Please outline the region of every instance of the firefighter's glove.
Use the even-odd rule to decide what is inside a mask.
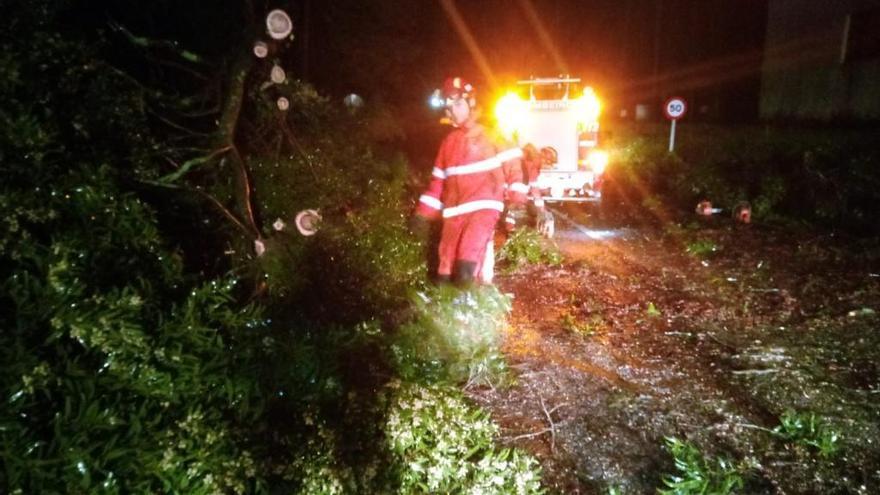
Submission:
[[[507,211],[509,215],[511,214],[517,217],[522,216],[526,211],[526,205],[523,203],[514,203],[512,202],[507,205]]]
[[[504,224],[503,222],[505,232],[509,233],[513,232],[516,228],[516,223],[517,221],[510,211],[508,211],[504,219]]]
[[[410,233],[418,240],[424,243],[428,241],[431,226],[429,220],[422,215],[414,214],[409,219],[407,227]]]

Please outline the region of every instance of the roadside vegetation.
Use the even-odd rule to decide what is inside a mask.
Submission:
[[[684,122],[679,124],[675,153],[668,153],[668,124],[611,124],[610,144],[613,150],[606,195],[612,211],[622,215],[635,213],[634,217],[668,219],[676,216],[671,212],[691,212],[699,201],[708,200],[723,211],[718,215],[730,217],[734,208],[743,201],[750,203],[753,220],[788,225],[812,225],[821,228],[843,229],[862,234],[877,234],[875,207],[880,197],[880,174],[876,165],[880,159],[880,152],[875,145],[880,135],[876,129],[869,128],[845,130],[769,126],[753,127],[730,127]]]
[[[546,318],[593,352],[634,319],[638,328],[676,341],[671,350],[699,348],[732,370],[733,386],[748,391],[765,421],[743,422],[726,434],[724,450],[709,449],[714,438],[668,414],[652,424],[631,412],[654,397],[604,390],[519,401],[544,429],[512,436],[473,397],[513,391],[521,378],[502,351],[514,300],[494,287],[462,291],[428,285],[422,247],[405,230],[413,199],[407,162],[386,145],[401,134],[382,107],[345,108],[291,75],[279,84],[266,82],[274,65],[295,65],[283,42],[273,47],[273,59],[256,59],[250,52],[263,15],[236,1],[182,9],[181,25],[209,26],[208,32],[151,33],[166,4],[139,5],[142,24],[128,23],[122,7],[88,27],[71,27],[68,18],[89,14],[64,0],[2,1],[0,53],[0,209],[0,460],[0,492],[14,493],[542,493],[548,489],[541,464],[511,439],[550,438],[550,451],[577,451],[562,430],[580,400],[592,399],[608,413],[632,419],[664,461],[645,467],[653,487],[670,493],[731,492],[784,479],[792,486],[857,491],[876,482],[877,449],[860,443],[877,436],[876,395],[876,284],[811,275],[807,269],[854,260],[876,266],[878,246],[863,240],[851,246],[805,242],[794,256],[808,268],[789,272],[788,256],[735,258],[735,231],[685,224],[665,230],[689,263],[729,263],[731,273],[682,281],[668,274],[657,285],[702,284],[678,289],[734,301],[726,310],[670,328],[685,306],[666,292],[649,292],[636,276],[614,278],[634,300],[623,303],[595,289],[608,274],[589,264],[564,265],[560,252],[530,229],[514,233],[499,254],[508,278],[529,277],[530,269],[583,271],[576,287],[566,286]],[[781,225],[842,226],[859,233],[877,233],[871,216],[878,198],[876,141],[864,131],[840,136],[816,132],[680,127],[680,152],[669,156],[659,135],[619,130],[611,205],[664,218],[669,204],[684,212],[705,197],[723,207],[749,200],[757,220]],[[315,208],[321,217],[316,234],[303,237],[293,225],[297,212]],[[692,408],[707,416],[729,413],[726,403],[711,411],[687,395],[656,409]],[[584,416],[580,431],[611,430],[607,416]],[[616,444],[584,436],[578,441],[592,453]],[[245,33],[223,22],[230,18],[248,25]],[[810,303],[796,312],[794,296]],[[721,333],[724,323],[740,333]],[[778,328],[805,330],[795,336]]]
[[[540,470],[530,455],[497,445],[498,427],[462,393],[463,387],[499,387],[510,378],[498,346],[509,308],[508,298],[492,289],[463,292],[428,287],[421,247],[406,233],[405,220],[412,208],[406,160],[373,146],[400,130],[371,124],[377,116],[369,106],[354,112],[326,99],[307,83],[293,79],[266,85],[271,65],[292,62],[279,41],[275,61],[259,60],[250,53],[256,31],[240,33],[221,21],[211,25],[213,43],[180,32],[181,41],[150,37],[148,20],[163,7],[138,6],[141,24],[118,9],[118,20],[96,19],[96,32],[65,27],[69,15],[87,15],[65,1],[4,2],[0,64],[0,171],[0,203],[6,212],[0,223],[0,459],[0,492],[13,493],[540,493]],[[180,11],[201,20],[231,17],[260,24],[263,12],[249,11],[249,4],[232,2],[204,9],[194,5]],[[318,233],[306,238],[294,228],[295,213],[308,208],[321,212]]]
[[[540,235],[535,229],[526,227],[515,230],[505,241],[497,255],[501,270],[510,273],[530,265],[546,264],[552,266],[559,266],[562,262],[562,256],[558,248],[549,240]]]

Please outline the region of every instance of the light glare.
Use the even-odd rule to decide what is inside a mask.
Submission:
[[[500,131],[508,138],[512,137],[514,133],[522,130],[527,122],[528,114],[528,110],[525,103],[516,93],[508,92],[498,102],[495,107],[495,115]]]
[[[607,151],[597,150],[591,150],[588,156],[588,163],[590,164],[591,168],[595,175],[601,175],[604,171],[608,163],[609,159]]]
[[[581,122],[585,124],[591,124],[597,121],[601,112],[601,103],[592,88],[588,87],[584,89],[584,94],[575,101],[578,117]]]

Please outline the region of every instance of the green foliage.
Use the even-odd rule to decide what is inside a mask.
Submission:
[[[689,211],[700,199],[707,198],[717,207],[729,208],[746,199],[753,207],[753,220],[796,220],[875,231],[876,225],[869,222],[867,213],[879,198],[877,191],[879,152],[874,144],[877,140],[877,131],[812,130],[765,127],[759,128],[692,125],[688,129],[688,138],[680,142],[674,154],[667,153],[668,129],[664,126],[636,130],[628,128],[616,129],[616,139],[623,144],[616,149],[614,167],[609,170],[609,199],[616,193],[633,207],[643,206],[656,211],[657,199],[663,207]]]
[[[785,181],[782,177],[770,175],[761,179],[760,184],[760,191],[753,204],[753,211],[756,217],[763,218],[767,218],[771,216],[773,212],[783,201],[787,193]]]
[[[0,411],[0,487],[11,493],[245,492],[259,490],[262,485],[249,435],[243,434],[263,407],[255,372],[259,353],[253,342],[262,331],[259,310],[234,302],[238,284],[232,279],[197,279],[186,274],[180,254],[162,236],[155,211],[129,188],[131,175],[147,174],[156,164],[146,159],[156,148],[144,108],[146,90],[100,59],[97,43],[84,42],[73,32],[60,33],[66,2],[4,2],[0,64],[0,169],[5,177],[0,188],[0,204],[5,212],[0,228],[0,389],[5,402]]]
[[[657,308],[653,302],[649,302],[646,311],[646,315],[651,318],[658,318],[662,316],[662,312]]]
[[[573,314],[568,312],[563,315],[561,323],[563,328],[571,332],[582,336],[583,337],[589,337],[595,334],[602,324],[602,318],[598,315],[594,315],[587,321],[581,321]]]
[[[264,403],[259,378],[261,348],[257,343],[265,331],[259,309],[236,302],[240,285],[235,279],[191,276],[185,269],[183,257],[162,232],[157,211],[132,189],[132,177],[156,175],[157,161],[150,158],[159,149],[145,112],[146,89],[99,57],[102,35],[80,40],[74,30],[59,30],[71,6],[64,1],[4,2],[0,64],[0,169],[5,177],[0,188],[0,204],[6,213],[0,224],[0,390],[5,402],[0,411],[1,491],[14,493],[255,492],[265,487],[257,458],[263,447],[254,441]]]
[[[412,321],[401,326],[394,337],[391,349],[395,366],[402,377],[409,380],[430,380],[447,379],[472,385],[495,385],[507,380],[507,367],[500,350],[503,333],[507,322],[506,318],[511,306],[508,296],[502,295],[494,286],[479,286],[467,291],[461,291],[452,287],[440,287],[416,293],[411,300],[417,314]]]
[[[665,476],[662,481],[666,488],[658,489],[658,493],[665,495],[709,494],[720,495],[732,493],[737,489],[742,489],[744,485],[743,470],[726,458],[707,459],[696,447],[689,443],[670,436],[666,441],[666,446],[674,458],[675,466],[678,474]]]
[[[533,229],[524,228],[515,230],[498,252],[498,262],[504,264],[507,270],[512,272],[518,270],[527,265],[543,263],[556,266],[562,264],[562,256],[558,249]]]
[[[668,207],[668,200],[659,195],[667,190],[679,187],[677,183],[671,183],[671,179],[678,175],[685,165],[677,155],[668,153],[668,145],[653,137],[633,135],[621,141],[622,145],[615,150],[615,158],[613,166],[605,173],[610,180],[604,185],[603,200],[609,207],[634,209],[643,208],[655,214],[662,209],[664,204]],[[624,205],[613,204],[615,200],[626,201]]]
[[[831,457],[837,453],[840,447],[838,443],[840,435],[821,419],[816,417],[815,413],[797,412],[789,409],[780,418],[780,424],[772,430],[775,435],[784,440],[816,449],[822,457]]]
[[[4,2],[0,48],[0,209],[0,369],[0,459],[0,491],[12,493],[257,493],[286,490],[303,493],[410,493],[429,483],[475,493],[539,493],[537,463],[516,452],[492,448],[496,431],[485,412],[472,410],[452,385],[427,385],[430,407],[408,418],[413,444],[401,430],[390,430],[389,417],[414,408],[413,395],[377,394],[393,371],[409,380],[450,379],[475,385],[499,383],[506,368],[498,348],[510,301],[493,289],[424,291],[413,309],[416,318],[396,333],[390,346],[395,371],[383,363],[386,333],[410,304],[407,294],[424,286],[420,249],[405,232],[407,164],[401,158],[373,153],[367,140],[393,137],[399,131],[380,109],[355,116],[341,111],[309,85],[295,80],[267,88],[257,73],[266,67],[216,63],[241,49],[242,22],[208,26],[199,32],[199,54],[179,42],[152,39],[147,25],[163,25],[163,5],[139,4],[129,18],[143,20],[143,28],[119,37],[103,29],[81,33],[69,17],[103,26],[106,18],[67,1]],[[291,231],[294,214],[304,208],[318,208],[324,220],[317,235],[306,238]],[[430,460],[462,468],[429,479],[411,466]],[[211,16],[233,19],[245,4],[234,2],[210,7]],[[281,114],[274,103],[279,94],[290,98],[291,110]],[[266,243],[263,257],[252,255],[255,235]],[[179,9],[181,17],[202,12],[195,3]],[[454,440],[463,440],[462,448],[428,449]],[[289,226],[279,231],[269,227],[277,218]],[[244,81],[241,96],[228,88]],[[401,383],[401,391],[426,386]]]
[[[384,315],[402,309],[407,303],[405,296],[411,289],[424,285],[424,262],[421,258],[421,249],[406,231],[404,213],[400,202],[392,194],[366,193],[374,198],[370,204],[348,214],[329,219],[315,238],[309,251],[312,268],[307,279],[317,282],[311,287],[322,289],[309,295],[309,300],[321,305],[338,317],[349,313],[355,319]]]
[[[266,240],[267,252],[256,264],[257,276],[264,276],[271,294],[285,304],[311,308],[312,315],[337,321],[342,316],[349,324],[382,313],[393,313],[406,305],[406,293],[423,282],[424,270],[420,247],[406,232],[405,223],[411,208],[401,200],[407,195],[408,164],[401,156],[378,156],[370,149],[362,123],[333,105],[306,83],[288,80],[281,89],[291,101],[291,111],[280,116],[273,100],[269,101],[255,88],[252,96],[257,102],[258,117],[270,121],[281,118],[281,124],[247,136],[252,150],[251,168],[255,187],[260,193],[255,197],[256,205],[265,220],[262,234]],[[314,237],[302,237],[294,229],[294,219],[299,210],[317,209],[323,218],[318,232]],[[287,225],[281,232],[270,227],[277,219]],[[241,259],[242,264],[249,265],[250,259]]]
[[[308,433],[298,446],[299,454],[295,456],[290,465],[284,467],[279,470],[282,478],[292,483],[296,488],[295,493],[331,495],[352,493],[356,491],[357,481],[351,467],[345,464],[339,460],[339,450],[337,446],[341,441],[339,433],[321,422],[321,415],[313,413],[305,413],[305,419],[308,425],[313,427],[313,431]]]
[[[271,294],[278,301],[287,304],[308,306],[312,316],[327,317],[330,321],[354,323],[366,318],[386,315],[398,311],[407,304],[406,295],[410,289],[424,284],[424,263],[420,256],[422,250],[406,231],[400,203],[389,196],[348,214],[336,216],[325,215],[318,233],[310,238],[288,230],[276,233],[266,240],[266,254],[257,260],[257,267],[267,283]]]
[[[3,396],[10,398],[0,414],[0,447],[6,465],[4,482],[13,492],[81,492],[180,491],[206,493],[220,490],[242,493],[259,486],[254,458],[242,429],[262,407],[253,372],[259,355],[252,343],[259,334],[260,320],[256,309],[233,304],[234,280],[196,282],[185,277],[179,259],[162,244],[151,209],[133,195],[118,190],[105,168],[59,175],[42,196],[24,195],[5,187],[0,193],[0,204],[17,204],[13,218],[18,227],[3,231],[0,256],[4,308],[0,341]]]
[[[386,420],[386,436],[389,448],[398,459],[400,484],[397,493],[539,494],[544,492],[540,487],[540,469],[534,458],[509,449],[498,450],[492,446],[498,430],[485,412],[468,405],[457,388],[446,385],[424,385],[412,383],[392,383],[391,388],[396,392]]]
[[[714,242],[710,240],[700,239],[688,244],[686,248],[687,253],[693,256],[701,258],[707,258],[716,253],[718,249],[718,245]]]

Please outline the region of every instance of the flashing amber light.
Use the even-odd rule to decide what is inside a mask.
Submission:
[[[604,151],[600,150],[592,150],[589,154],[587,160],[590,166],[592,171],[597,175],[601,175],[604,171],[607,166],[609,160],[608,153]]]
[[[526,102],[521,99],[516,93],[509,92],[497,101],[494,111],[494,114],[500,131],[508,138],[512,137],[514,133],[523,129],[528,119],[528,110]]]
[[[591,87],[586,87],[581,97],[575,100],[575,108],[576,106],[579,121],[586,124],[593,123],[597,121],[601,112],[601,102]]]

